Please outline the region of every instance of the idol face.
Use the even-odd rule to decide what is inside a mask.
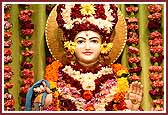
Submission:
[[[98,58],[100,54],[101,50],[100,51],[101,41],[101,36],[97,33],[93,31],[81,31],[83,32],[79,32],[76,36],[74,40],[74,41],[76,44],[76,49],[75,54],[80,64],[81,63],[87,65],[96,63],[98,60]]]

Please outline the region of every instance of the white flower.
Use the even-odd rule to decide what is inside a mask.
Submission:
[[[91,91],[95,89],[95,82],[93,81],[85,81],[87,82],[83,82],[82,85],[83,89],[86,90],[91,90]]]

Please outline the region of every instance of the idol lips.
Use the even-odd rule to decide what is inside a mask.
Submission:
[[[86,55],[90,55],[94,52],[90,52],[86,51],[88,52],[84,52],[82,53]]]

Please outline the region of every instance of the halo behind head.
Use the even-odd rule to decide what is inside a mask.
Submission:
[[[56,20],[57,15],[56,8],[57,10],[57,6],[55,6],[51,12],[48,18],[45,31],[46,39],[48,47],[53,57],[57,60],[64,61],[63,59],[64,55],[64,49],[62,41],[64,40],[63,33],[64,32],[60,29]],[[117,60],[124,48],[126,42],[127,36],[127,28],[125,20],[119,9],[118,9],[117,13],[118,17],[118,21],[113,32],[112,39],[113,39],[112,44],[113,42],[113,46],[112,50],[109,55],[111,59],[111,61],[109,62],[113,63]]]

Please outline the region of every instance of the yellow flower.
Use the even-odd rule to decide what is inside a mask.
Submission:
[[[123,77],[119,78],[117,80],[117,91],[118,93],[123,92],[127,92],[128,90],[129,84],[127,78]]]
[[[93,4],[82,4],[81,7],[81,11],[80,9],[81,13],[81,14],[86,15],[91,15],[95,14],[95,9]]]
[[[76,48],[76,44],[75,43],[71,41],[66,41],[68,42],[64,42],[64,48],[68,48],[68,50],[72,53],[70,54],[74,54]]]
[[[101,47],[101,52],[102,54],[106,54],[110,52],[112,48],[112,43],[106,43],[106,42],[102,44]]]
[[[117,76],[120,77],[124,74],[126,75],[127,74],[128,75],[129,74],[128,71],[123,69],[124,70],[120,70],[117,72]]]
[[[56,82],[50,81],[49,80],[50,85],[50,89],[53,89],[57,87],[56,84],[57,86]]]

